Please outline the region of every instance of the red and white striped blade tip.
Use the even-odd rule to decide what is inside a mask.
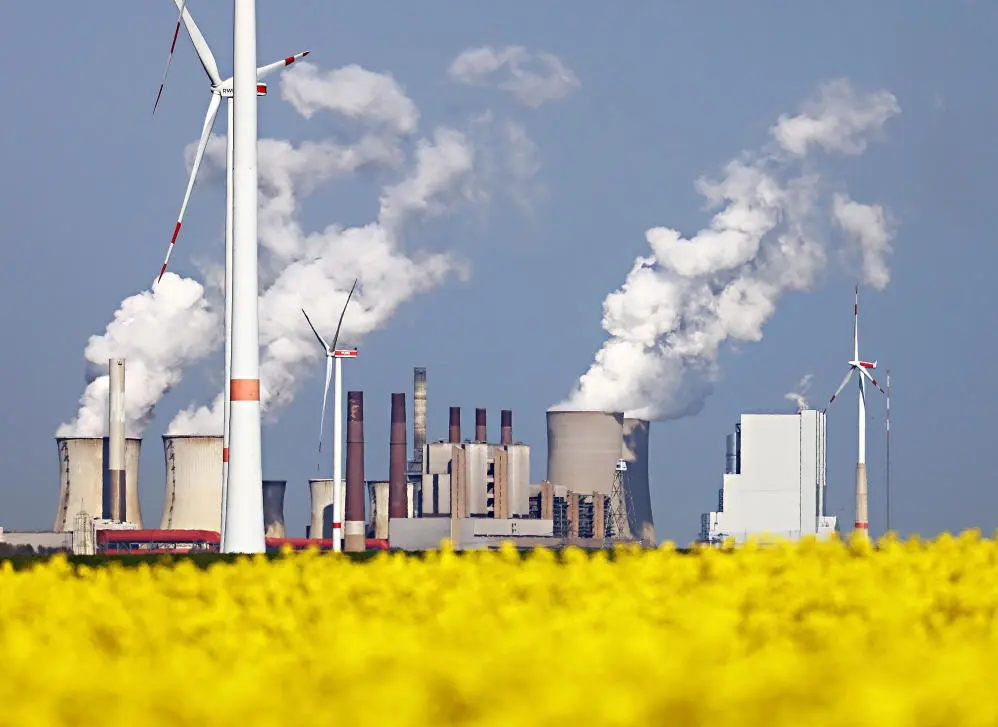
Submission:
[[[168,73],[174,54],[177,41],[179,36],[183,15],[183,9],[186,5],[186,0],[181,4],[181,11],[177,21],[168,56],[164,71],[161,77],[161,81],[154,105],[153,114],[155,114],[163,92]]]

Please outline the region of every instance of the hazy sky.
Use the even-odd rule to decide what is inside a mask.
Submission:
[[[634,4],[337,2],[259,2],[259,63],[308,49],[313,52],[294,83],[275,75],[260,106],[260,136],[294,144],[270,171],[292,173],[292,206],[278,216],[302,246],[353,226],[385,220],[402,207],[410,216],[393,229],[388,247],[370,227],[353,242],[382,252],[393,266],[379,283],[395,297],[387,308],[367,311],[359,361],[345,363],[345,387],[365,391],[368,478],[387,476],[389,393],[406,391],[411,422],[412,366],[428,367],[429,438],[445,437],[448,405],[461,405],[470,432],[475,406],[488,407],[491,433],[498,434],[499,408],[513,408],[515,436],[531,444],[534,482],[545,475],[545,410],[565,398],[607,337],[601,326],[603,299],[621,286],[638,256],[651,255],[645,231],[663,225],[691,237],[711,220],[695,180],[722,176],[726,162],[771,143],[770,128],[832,79],[847,78],[858,94],[890,91],[901,108],[858,156],[817,156],[804,169],[860,202],[886,206],[896,227],[887,288],[863,293],[862,354],[893,370],[894,523],[904,532],[928,535],[977,525],[990,534],[998,522],[998,492],[990,459],[992,414],[998,402],[990,324],[998,295],[990,286],[997,259],[992,240],[994,86],[996,9],[986,3],[758,1]],[[102,334],[123,299],[147,289],[160,265],[187,181],[186,149],[198,136],[209,97],[208,83],[184,34],[156,117],[150,113],[177,12],[171,2],[121,3],[7,4],[0,25],[0,63],[7,69],[0,139],[5,256],[2,268],[4,406],[0,524],[9,529],[50,528],[59,484],[54,432],[75,416],[86,381],[84,350],[91,335]],[[859,265],[839,255],[842,234],[830,223],[816,229],[830,255],[808,291],[784,294],[758,342],[721,345],[719,380],[698,415],[651,424],[652,495],[658,535],[685,542],[697,536],[700,513],[714,508],[724,466],[724,438],[743,411],[793,411],[785,396],[805,374],[814,374],[808,400],[819,407],[839,382],[851,353],[851,296]],[[323,359],[317,349],[291,401],[264,430],[264,476],[289,479],[286,510],[289,532],[300,534],[308,517],[307,478],[314,477]],[[222,376],[220,331],[211,354],[185,369],[182,383],[164,396],[146,429],[140,480],[144,519],[155,526],[162,508],[164,471],[161,436],[180,409],[211,403]],[[224,180],[208,160],[170,267],[202,283],[222,260]],[[851,524],[856,440],[855,396],[848,396],[829,411],[829,506]],[[460,52],[482,46],[523,48],[518,58],[541,78],[510,75],[508,64],[476,86],[459,84],[447,71]],[[231,74],[231,3],[190,0],[189,7],[214,50],[224,78]],[[880,533],[884,520],[883,406],[870,399],[869,455],[872,531]],[[433,139],[450,176],[433,174],[433,158],[424,159],[422,183],[439,185],[440,194],[426,199],[413,177],[420,138]],[[390,160],[369,146],[372,162],[346,174],[345,148],[366,138],[394,143]],[[290,297],[270,324],[306,341]],[[327,75],[352,64],[395,80],[369,83],[366,97],[349,84],[374,78],[353,70]],[[449,150],[436,128],[451,128],[462,142]],[[338,288],[332,289],[324,320],[333,320]],[[545,76],[544,52],[560,59]],[[332,471],[325,446],[320,473]],[[214,132],[225,133],[224,106]]]

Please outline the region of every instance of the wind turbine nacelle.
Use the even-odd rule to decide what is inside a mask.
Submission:
[[[234,96],[234,92],[231,82],[220,87],[219,93],[222,98],[231,98]],[[266,83],[257,83],[257,96],[266,96],[268,88]]]
[[[355,358],[358,356],[358,352],[356,348],[352,349],[336,349],[333,353],[333,358]]]

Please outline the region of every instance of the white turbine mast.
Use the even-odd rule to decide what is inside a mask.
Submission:
[[[866,385],[867,380],[883,394],[887,395],[870,372],[877,368],[877,361],[867,361],[860,358],[859,353],[858,329],[859,309],[859,287],[857,283],[855,291],[853,330],[854,334],[853,358],[848,362],[849,369],[842,382],[829,401],[829,407],[849,382],[853,374],[858,372],[858,453],[856,475],[855,529],[868,535],[869,528],[868,503],[868,488],[866,466]]]
[[[359,279],[355,279],[342,309],[331,345],[317,332],[304,308],[302,311],[309,326],[325,352],[326,360],[325,382],[320,420],[318,449],[321,454],[323,427],[331,375],[335,366],[334,395],[333,469],[334,499],[334,514],[332,528],[333,549],[336,553],[341,550],[343,513],[343,505],[341,493],[342,467],[342,358],[357,358],[357,348],[339,349],[337,345],[344,316]]]
[[[162,279],[181,228],[184,215],[192,193],[209,136],[213,127],[221,97],[227,98],[226,200],[225,231],[225,356],[223,420],[223,466],[221,536],[224,541],[228,476],[231,363],[233,229],[232,214],[233,182],[233,77],[221,81],[215,59],[204,37],[187,9],[187,0],[175,0],[179,14],[153,111],[155,113],[163,92],[182,23],[186,27],[200,61],[211,83],[211,97],[196,155],[181,209],[157,283]],[[257,82],[273,71],[285,67],[308,55],[311,51],[304,51],[256,69]],[[266,84],[257,83],[257,95],[266,95]]]

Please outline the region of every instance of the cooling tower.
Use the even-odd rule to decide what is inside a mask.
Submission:
[[[385,481],[370,481],[367,483],[370,508],[368,527],[369,537],[380,539],[388,539],[388,517],[389,483]]]
[[[286,529],[284,517],[284,498],[287,484],[285,480],[262,480],[263,494],[263,505],[265,537],[272,538],[286,538]]]
[[[163,435],[166,475],[166,492],[160,529],[185,529],[221,532],[222,460],[223,437],[219,436],[181,435]]]
[[[346,467],[346,488],[344,534],[344,550],[348,552],[363,552],[365,548],[364,511],[364,441],[363,418],[363,391],[349,391],[347,395],[348,409]]]
[[[598,492],[610,494],[613,484],[617,462],[621,457],[623,430],[623,413],[586,411],[547,411],[548,446],[548,461],[547,480],[553,484],[563,486],[574,492]]]
[[[647,420],[624,418],[623,423],[623,436],[621,456],[629,464],[624,477],[625,499],[627,508],[628,522],[632,535],[651,547],[657,544],[653,522],[649,480],[649,463],[648,458],[649,424]]]
[[[332,539],[334,516],[334,484],[332,479],[310,479],[309,484],[311,523],[310,521],[309,537],[315,539]],[[345,480],[341,480],[341,496],[345,496]]]
[[[107,476],[104,453],[108,447],[107,437],[61,437],[56,439],[59,459],[60,484],[54,532],[73,531],[75,516],[83,511],[90,517],[104,517],[103,493]],[[142,438],[127,438],[125,449],[125,521],[142,528],[142,520],[138,494],[138,470]]]
[[[418,366],[414,371],[413,423],[413,460],[418,466],[413,469],[421,474],[424,448],[426,441],[427,398],[426,385],[426,369]]]
[[[406,447],[405,404],[405,393],[392,393],[391,399],[390,451],[389,470],[389,491],[388,514],[389,518],[407,518],[408,506],[405,451]]]

